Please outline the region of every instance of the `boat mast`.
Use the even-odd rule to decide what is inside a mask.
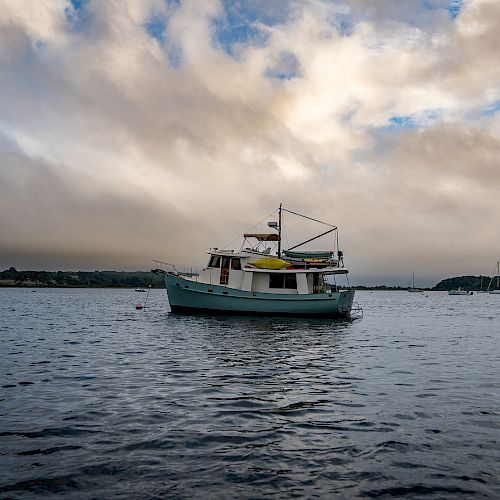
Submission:
[[[500,271],[500,261],[497,261],[492,277],[490,279],[487,290],[489,293],[492,284],[494,283],[495,275],[497,278],[497,288],[499,288],[499,284],[500,276],[499,277]]]
[[[278,247],[277,251],[278,259],[282,258],[281,257],[281,234],[282,214],[282,203],[280,203],[279,209],[278,228]]]
[[[408,287],[410,289],[416,288],[415,287],[414,273],[412,273],[412,276],[409,282]]]

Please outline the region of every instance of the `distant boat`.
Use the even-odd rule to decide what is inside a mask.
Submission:
[[[420,289],[415,287],[415,275],[416,274],[412,273],[412,277],[408,286],[408,291],[411,292],[416,292],[420,293],[423,291]]]
[[[448,293],[450,295],[473,295],[473,292],[471,291],[463,290],[460,286],[458,289],[454,290],[449,290]]]
[[[137,292],[146,292],[146,290],[145,289],[141,289],[139,288],[134,290]]]
[[[500,294],[500,264],[498,260],[496,266],[496,267],[493,275],[488,286],[488,292],[491,294]],[[491,290],[491,286],[495,277],[496,275],[496,288]]]

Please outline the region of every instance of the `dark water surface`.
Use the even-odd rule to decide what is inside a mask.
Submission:
[[[169,314],[164,291],[154,290],[150,297],[151,308],[137,312],[133,305],[147,295],[128,290],[0,289],[0,498],[28,498],[36,494],[77,498],[288,498],[297,497],[342,498],[365,497],[388,498],[500,498],[500,295],[450,296],[441,293],[413,294],[405,292],[358,292],[356,299],[364,308],[365,318],[352,322],[234,317],[183,316]]]

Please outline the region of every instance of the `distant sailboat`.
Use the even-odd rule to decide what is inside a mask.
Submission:
[[[416,274],[412,273],[412,277],[408,286],[408,291],[411,292],[420,292],[421,294],[422,290],[421,289],[415,288],[415,275]]]
[[[488,293],[488,290],[487,289],[483,289],[483,282],[484,276],[481,275],[480,286],[480,291],[479,289],[478,293]]]
[[[473,292],[471,291],[463,290],[460,286],[458,289],[454,290],[449,290],[448,293],[450,295],[473,295]]]
[[[500,294],[500,263],[498,260],[497,262],[494,273],[492,277],[488,286],[488,292],[491,294]],[[491,286],[495,278],[496,276],[496,288],[492,289],[491,290]]]

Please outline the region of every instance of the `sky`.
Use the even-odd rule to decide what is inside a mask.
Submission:
[[[208,248],[225,246],[283,203],[284,207],[336,224],[352,283],[407,285],[413,271],[418,285],[428,287],[449,276],[490,274],[500,255],[500,6],[499,0],[113,0],[0,0],[0,268],[60,270],[149,269],[154,258],[187,266],[204,266]],[[300,237],[286,218],[292,240]]]

